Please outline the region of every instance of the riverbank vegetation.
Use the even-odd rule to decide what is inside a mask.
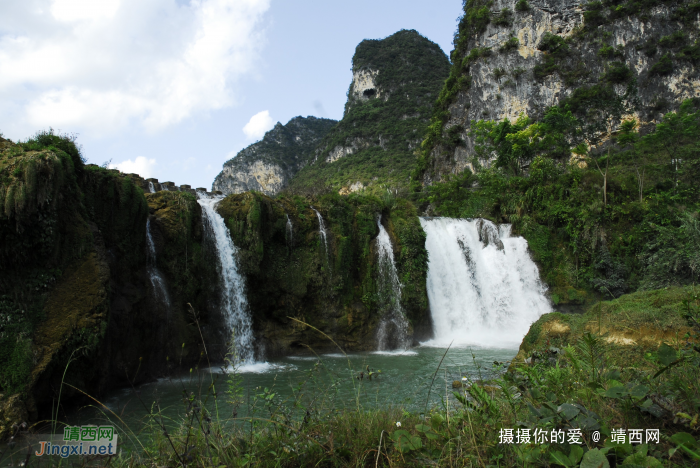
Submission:
[[[582,304],[599,297],[611,299],[630,292],[691,283],[697,279],[700,262],[700,226],[698,219],[700,196],[697,181],[700,174],[700,113],[697,100],[685,101],[678,111],[666,114],[662,122],[640,133],[636,120],[622,118],[633,99],[633,89],[621,97],[605,87],[596,86],[576,93],[559,106],[551,108],[540,122],[523,116],[516,122],[477,121],[472,124],[472,137],[475,142],[474,174],[470,170],[424,189],[419,195],[434,214],[456,217],[486,217],[498,222],[512,223],[514,231],[526,238],[545,282],[550,286],[554,304]],[[612,131],[612,121],[622,121],[619,130]]]
[[[273,467],[321,466],[327,467],[416,466],[485,467],[489,466],[624,467],[696,466],[699,460],[698,417],[700,410],[700,349],[696,343],[700,332],[700,295],[695,287],[687,287],[632,294],[613,301],[600,303],[582,315],[547,314],[532,326],[521,347],[521,351],[506,372],[507,363],[480,363],[484,378],[459,380],[446,387],[436,383],[429,390],[443,395],[441,405],[410,412],[400,406],[367,410],[359,404],[344,408],[331,404],[337,385],[354,385],[352,373],[338,380],[326,373],[320,361],[294,390],[291,398],[281,399],[275,388],[259,388],[247,402],[244,398],[239,375],[233,370],[219,380],[204,372],[195,385],[183,385],[182,408],[178,417],[167,416],[157,402],[143,401],[148,423],[138,434],[119,424],[119,415],[96,403],[120,430],[120,438],[135,448],[112,458],[91,461],[112,466]],[[639,319],[650,330],[639,333]]]

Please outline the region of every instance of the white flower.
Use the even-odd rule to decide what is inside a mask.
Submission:
[[[396,422],[396,427],[401,427],[401,422]]]
[[[462,381],[467,381],[467,377],[462,377]]]

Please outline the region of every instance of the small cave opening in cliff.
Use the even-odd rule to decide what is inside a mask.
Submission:
[[[367,98],[370,98],[375,96],[376,94],[376,89],[372,88],[370,88],[363,91],[363,96]]]

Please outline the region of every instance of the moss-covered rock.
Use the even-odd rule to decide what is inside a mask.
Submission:
[[[427,269],[427,254],[425,248],[425,235],[410,204],[401,201],[388,208],[379,199],[372,197],[328,195],[314,201],[299,197],[282,196],[276,199],[255,193],[228,196],[216,207],[229,227],[234,243],[239,249],[239,260],[242,272],[246,275],[248,292],[256,333],[263,343],[268,356],[335,347],[331,341],[305,323],[325,333],[345,349],[360,350],[376,349],[375,329],[381,317],[377,309],[376,254],[373,239],[378,235],[377,216],[383,213],[383,221],[392,238],[398,272],[404,287],[401,301],[414,328],[425,335],[428,312],[425,280]],[[321,213],[327,228],[328,253],[319,231],[319,223],[314,208]]]
[[[24,143],[15,144],[8,140],[0,141],[0,337],[0,404],[3,418],[13,419],[10,425],[0,422],[0,439],[17,420],[49,414],[51,403],[60,395],[64,402],[81,395],[74,387],[94,397],[115,385],[140,382],[167,373],[168,362],[190,362],[201,357],[201,336],[189,311],[201,312],[198,318],[206,337],[207,299],[215,270],[201,247],[201,210],[193,195],[178,192],[149,195],[148,203],[141,187],[119,171],[84,164],[72,139],[44,132]],[[146,225],[150,210],[158,249],[158,264],[171,292],[172,304],[167,308],[155,298],[147,267]]]
[[[539,350],[546,350],[552,347],[562,349],[570,344],[575,344],[583,334],[589,332],[602,335],[612,364],[624,367],[640,365],[639,357],[650,351],[657,349],[661,343],[677,344],[686,339],[686,334],[692,331],[681,314],[683,307],[683,300],[688,299],[693,291],[693,287],[685,287],[641,292],[625,295],[612,301],[599,302],[591,307],[583,314],[565,314],[554,312],[543,316],[531,326],[521,345],[518,354],[512,363],[522,363]]]

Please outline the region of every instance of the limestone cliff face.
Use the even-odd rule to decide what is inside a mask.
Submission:
[[[352,76],[343,118],[319,143],[310,162],[294,178],[290,188],[302,191],[312,191],[319,187],[344,194],[363,189],[384,193],[386,188],[407,186],[416,159],[415,150],[419,146],[428,124],[434,102],[449,71],[449,61],[439,46],[413,30],[402,30],[384,39],[362,41],[357,47],[352,60]]]
[[[218,190],[226,194],[236,194],[248,191],[257,191],[270,195],[274,195],[287,186],[291,178],[306,164],[310,153],[315,146],[337,122],[330,119],[311,117],[295,117],[285,125],[279,123],[265,135],[262,140],[249,146],[225,163],[222,171],[215,179],[212,190]]]
[[[658,122],[664,113],[676,108],[682,100],[700,96],[700,75],[696,66],[700,55],[697,44],[698,9],[684,5],[684,1],[659,3],[646,10],[634,10],[631,2],[588,2],[581,0],[497,0],[487,3],[473,0],[467,3],[465,18],[478,16],[479,8],[488,8],[490,19],[485,27],[477,21],[462,20],[458,40],[462,43],[452,54],[454,84],[449,82],[442,94],[449,95],[445,103],[446,115],[441,118],[443,135],[459,136],[463,143],[455,145],[440,143],[431,148],[428,166],[422,174],[422,184],[429,184],[471,166],[473,143],[469,136],[470,123],[475,120],[515,120],[522,114],[534,119],[540,118],[548,107],[558,104],[578,89],[602,83],[613,86],[619,95],[635,80],[639,102],[636,118],[642,123]],[[564,40],[558,43],[550,34]]]

